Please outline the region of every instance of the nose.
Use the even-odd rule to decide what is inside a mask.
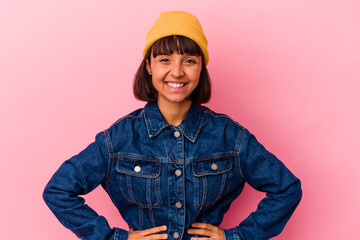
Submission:
[[[183,67],[181,63],[181,62],[176,61],[173,65],[171,70],[171,74],[174,78],[178,78],[183,76],[184,74]]]

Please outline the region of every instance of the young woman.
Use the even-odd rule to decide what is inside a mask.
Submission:
[[[211,91],[210,80],[206,67],[209,60],[206,37],[197,18],[188,13],[180,11],[163,12],[147,35],[143,60],[136,74],[134,84],[134,93],[137,98],[148,102],[143,109],[139,109],[120,119],[109,128],[97,135],[95,141],[79,154],[66,161],[54,175],[46,187],[43,196],[47,204],[62,224],[74,232],[79,238],[96,240],[105,239],[213,239],[268,239],[280,233],[294,211],[302,196],[300,181],[271,153],[266,150],[248,130],[225,115],[216,113],[201,105],[209,100]],[[218,227],[231,204],[242,192],[245,182],[258,190],[266,193],[266,197],[260,202],[256,211],[252,213],[236,227],[225,230]],[[84,199],[79,196],[90,192],[100,184],[106,191],[124,219],[129,224],[130,231],[117,228],[110,228],[105,218],[99,215],[84,203]]]

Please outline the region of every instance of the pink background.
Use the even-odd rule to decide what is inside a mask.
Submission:
[[[265,146],[274,153],[302,180],[304,195],[301,203],[283,232],[277,239],[358,239],[360,208],[359,114],[360,66],[360,1],[356,0],[292,0],[196,1],[192,0],[170,1],[83,1],[0,0],[0,122],[0,239],[77,239],[74,235],[60,224],[43,202],[41,193],[47,182],[62,162],[80,151],[93,141],[96,133],[109,127],[116,119],[145,104],[135,100],[132,94],[132,79],[140,62],[146,34],[160,12],[175,9],[189,11],[199,18],[209,41],[210,62],[208,68],[213,80],[213,96],[208,106],[216,111],[226,113],[251,130]],[[234,227],[254,209],[263,195],[246,186],[244,192],[233,204],[223,223],[224,228]],[[102,189],[98,188],[86,197],[87,202],[101,214],[105,215],[111,226],[127,227]]]

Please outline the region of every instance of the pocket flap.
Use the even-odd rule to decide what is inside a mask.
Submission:
[[[231,170],[232,166],[232,158],[230,157],[222,157],[220,158],[212,159],[195,162],[193,164],[193,170],[194,176],[201,177],[199,176],[214,175],[224,173]]]
[[[159,176],[161,171],[161,166],[159,162],[151,161],[140,160],[125,158],[120,158],[122,159],[118,159],[118,160],[116,168],[119,173],[122,173],[140,177],[151,178],[155,178]]]

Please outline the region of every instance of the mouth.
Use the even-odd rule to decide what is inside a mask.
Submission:
[[[185,83],[180,83],[166,82],[167,85],[173,88],[181,88],[185,86],[187,84]]]

